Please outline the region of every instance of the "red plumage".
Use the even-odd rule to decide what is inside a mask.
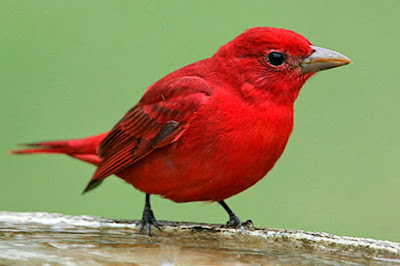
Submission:
[[[93,163],[98,167],[86,191],[96,186],[107,176],[115,174],[147,194],[157,194],[177,202],[202,201],[221,201],[246,189],[264,177],[274,165],[283,152],[293,128],[293,106],[300,90],[307,79],[317,71],[349,63],[343,59],[340,65],[317,67],[310,72],[303,66],[317,61],[309,59],[315,51],[308,40],[298,34],[288,30],[265,27],[258,27],[247,31],[222,47],[211,57],[189,65],[171,73],[149,87],[138,104],[133,107],[111,131],[95,136],[78,140],[47,142],[32,144],[32,149],[16,151],[16,153],[64,153],[81,160]],[[319,62],[334,62],[325,58]]]

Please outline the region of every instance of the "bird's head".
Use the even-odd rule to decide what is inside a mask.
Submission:
[[[312,45],[308,40],[301,35],[289,30],[269,27],[256,27],[248,30],[221,48],[212,58],[217,60],[220,67],[224,68],[225,78],[232,82],[231,84],[240,84],[240,89],[244,97],[259,101],[269,100],[282,101],[293,103],[306,80],[319,71],[344,65],[351,63],[349,58],[337,52],[327,49]]]

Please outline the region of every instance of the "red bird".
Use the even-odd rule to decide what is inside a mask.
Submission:
[[[301,88],[308,78],[318,71],[349,64],[351,60],[340,53],[315,46],[302,36],[289,30],[266,27],[257,27],[248,30],[220,48],[213,56],[189,65],[167,75],[149,87],[139,102],[127,112],[111,131],[83,139],[43,142],[28,144],[29,149],[13,151],[18,154],[41,153],[61,153],[96,165],[97,169],[84,192],[91,190],[99,185],[106,177],[115,174],[147,195],[140,230],[146,229],[148,235],[152,226],[159,227],[150,206],[150,194],[157,194],[176,202],[205,201],[216,201],[229,213],[228,227],[240,227],[242,223],[226,204],[224,200],[252,186],[266,175],[274,165],[283,152],[293,128],[293,106]]]

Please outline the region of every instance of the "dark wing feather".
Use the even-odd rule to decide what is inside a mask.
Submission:
[[[186,128],[194,114],[207,100],[213,91],[204,79],[194,76],[159,82],[150,87],[139,103],[127,112],[127,113],[109,133],[99,146],[98,153],[102,160],[96,172],[86,188],[84,192],[88,191],[100,184],[103,179],[110,175],[118,172],[140,160],[156,149],[169,144],[173,142],[176,136]]]

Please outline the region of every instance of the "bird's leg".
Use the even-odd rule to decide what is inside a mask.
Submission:
[[[150,205],[150,196],[151,195],[147,194],[146,195],[145,205],[141,222],[139,232],[142,233],[145,227],[147,235],[151,236],[151,227],[152,225],[158,229],[161,230],[160,225],[156,220],[153,212]]]
[[[222,200],[217,202],[225,209],[229,216],[229,220],[226,224],[227,227],[232,228],[238,228],[242,226],[246,226],[253,225],[253,222],[250,220],[245,221],[247,222],[242,223],[240,219],[236,216],[226,203]]]

